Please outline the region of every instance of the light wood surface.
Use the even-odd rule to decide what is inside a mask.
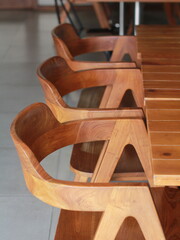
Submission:
[[[144,116],[143,111],[144,103],[142,79],[141,73],[139,69],[121,69],[115,70],[111,69],[107,70],[90,70],[75,72],[71,70],[63,59],[59,57],[55,57],[48,60],[39,67],[38,72],[38,76],[44,91],[46,102],[59,122],[65,122],[83,119],[112,118],[118,117],[122,119],[141,119],[142,127],[144,126],[143,120]],[[102,150],[103,144],[99,142],[97,143],[74,145],[71,162],[71,170],[77,174],[75,180],[81,181],[85,181],[88,177],[92,177],[96,165],[99,157],[99,165],[101,162],[99,155]],[[109,93],[103,95],[100,105],[100,109],[91,109],[71,108],[65,103],[62,97],[66,94],[78,89],[98,86],[112,86]],[[145,180],[146,178],[137,155],[130,149],[125,147],[131,142],[127,142],[122,148],[123,153],[120,161],[116,162],[114,166],[116,170],[112,168],[111,176],[114,171],[113,179],[120,180]],[[127,90],[132,89],[133,94],[137,106],[142,108],[123,107],[119,108],[122,99]],[[143,166],[147,173],[149,181],[152,178],[149,171],[150,169],[152,175],[152,169],[146,167],[150,158],[147,148],[144,161],[143,156],[139,156],[143,162]],[[86,102],[85,106],[88,106],[88,101],[92,101],[87,99],[87,90],[85,96],[81,101]],[[143,130],[144,141],[146,141],[147,135],[145,127]],[[128,138],[132,132],[129,128],[128,121],[126,121],[128,131]],[[138,125],[138,132],[142,131],[141,126]],[[135,148],[135,138],[132,143]],[[109,165],[108,160],[105,160],[107,165]],[[94,93],[93,99],[97,99]],[[123,144],[123,138],[121,137],[121,143]],[[123,151],[124,147],[125,153]]]
[[[151,143],[152,155],[153,166],[154,172],[154,181],[155,185],[165,185],[172,186],[170,185],[179,186],[180,184],[180,100],[162,100],[146,100],[147,113],[147,117],[148,131]]]
[[[144,103],[143,84],[142,75],[139,69],[115,69],[93,70],[79,71],[73,72],[68,66],[65,60],[59,57],[53,57],[42,64],[38,69],[38,76],[45,95],[46,101],[56,117],[60,122],[64,122],[76,120],[92,118],[115,117],[135,117],[144,116],[140,108],[143,109],[144,107]],[[76,90],[94,87],[101,87],[106,86],[110,87],[108,93],[108,98],[107,96],[107,91],[102,98],[100,107],[102,109],[81,109],[69,107],[63,100],[63,96]],[[117,109],[121,104],[123,97],[127,91],[127,90],[131,90],[137,107],[140,107],[135,109],[125,108],[117,111]],[[104,109],[109,107],[109,110]],[[117,108],[114,110],[111,108]]]
[[[27,186],[33,195],[45,202],[53,206],[67,210],[80,211],[104,212],[94,235],[95,227],[88,222],[91,232],[87,231],[90,235],[90,239],[100,240],[101,239],[115,239],[120,227],[126,218],[131,216],[135,218],[138,222],[146,240],[156,239],[157,235],[159,240],[165,240],[165,238],[154,203],[153,199],[148,187],[142,183],[128,183],[124,184],[116,183],[104,183],[99,184],[95,183],[84,183],[70,182],[54,179],[46,173],[40,164],[44,157],[54,151],[67,145],[86,141],[110,139],[116,120],[82,121],[60,124],[54,117],[46,105],[39,103],[30,106],[17,115],[11,126],[11,134],[20,158]],[[67,228],[61,228],[62,223],[60,219],[55,238],[58,239],[60,228],[62,232],[67,232]],[[73,214],[67,223],[63,221],[63,225],[66,224],[71,226],[73,219]],[[74,228],[72,226],[72,235]],[[79,224],[76,220],[75,224]],[[81,220],[80,225],[83,224]]]

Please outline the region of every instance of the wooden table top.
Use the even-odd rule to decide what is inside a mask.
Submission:
[[[169,185],[180,186],[180,100],[163,100],[158,99],[154,100],[146,100],[146,111],[148,131],[151,143],[152,154],[152,158],[154,173],[154,181],[155,185]]]
[[[149,138],[150,138],[153,168],[154,174],[154,184],[163,186],[168,185],[180,186],[180,33],[179,35],[180,26],[154,25],[141,25],[136,28],[137,32],[138,50],[142,55],[142,66],[145,94],[146,113]]]

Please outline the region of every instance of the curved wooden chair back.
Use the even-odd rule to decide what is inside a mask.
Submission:
[[[143,109],[144,105],[143,81],[141,71],[138,69],[107,69],[101,70],[101,69],[81,71],[77,71],[75,72],[70,69],[65,60],[60,57],[53,57],[44,62],[38,69],[37,73],[42,87],[45,95],[46,101],[48,105],[58,120],[61,122],[76,120],[81,119],[95,118],[112,117],[140,117],[140,111],[136,109],[125,109],[120,111],[118,110],[115,111],[111,109],[107,110],[103,109],[84,109],[72,108],[67,105],[64,101],[62,97],[67,94],[76,90],[81,89],[87,88],[104,86],[108,86],[105,91],[101,101],[100,108],[118,108],[120,105],[124,95],[129,90],[131,90],[135,101],[137,106],[138,107]],[[142,112],[141,115],[142,118]]]
[[[31,193],[41,200],[53,206],[67,210],[80,211],[104,211],[96,232],[93,238],[95,240],[103,239],[107,240],[115,238],[122,223],[126,217],[131,216],[137,219],[147,240],[155,239],[158,233],[158,239],[165,240],[161,226],[148,187],[143,184],[124,184],[114,183],[110,184],[104,183],[80,183],[63,181],[52,178],[43,168],[40,163],[45,157],[56,150],[71,144],[89,141],[100,140],[110,140],[116,121],[115,119],[109,120],[96,120],[78,121],[62,124],[58,122],[45,104],[37,103],[28,107],[18,114],[11,126],[11,135],[20,158],[26,183]],[[116,223],[118,224],[109,224],[110,222]],[[146,203],[148,205],[148,212]],[[111,155],[111,161],[113,160]],[[148,222],[150,224],[144,224]]]
[[[58,55],[65,59],[69,65],[73,70],[88,69],[107,68],[140,67],[141,65],[141,58],[139,53],[138,55],[137,48],[136,37],[132,36],[113,36],[97,37],[93,37],[82,39],[76,34],[73,28],[70,24],[61,24],[52,30],[52,36],[55,44],[56,50]],[[94,52],[102,52],[105,51],[112,51],[112,55],[110,61],[111,62],[95,62],[75,61],[73,58],[79,55]],[[127,53],[130,57],[132,62],[122,62],[123,58]]]

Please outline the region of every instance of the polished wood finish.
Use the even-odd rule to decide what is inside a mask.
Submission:
[[[144,127],[143,119],[144,115],[142,110],[144,103],[142,79],[141,73],[139,69],[134,69],[130,70],[124,69],[112,70],[90,70],[75,72],[70,69],[62,58],[58,57],[53,57],[42,64],[38,70],[38,76],[44,91],[47,104],[51,109],[58,121],[65,122],[83,119],[113,118],[116,117],[123,119],[135,119],[141,119],[142,127]],[[82,181],[86,181],[92,174],[95,170],[95,167],[99,157],[99,164],[101,164],[101,159],[99,155],[104,144],[99,142],[97,143],[92,143],[76,145],[73,150],[71,162],[71,169],[76,175],[75,180]],[[100,104],[100,109],[96,108],[92,109],[70,108],[64,101],[62,97],[66,94],[78,89],[91,87],[106,86],[110,86],[111,91],[105,92]],[[145,180],[146,178],[137,155],[130,149],[127,148],[120,161],[117,161],[114,166],[116,169],[112,167],[111,171],[114,172],[113,178],[117,180]],[[142,108],[125,108],[125,107],[118,109],[121,103],[122,98],[128,89],[132,89],[136,104]],[[150,167],[146,167],[150,158],[146,149],[145,159],[141,154],[140,159],[142,159],[144,169],[148,175],[148,179],[152,179],[149,172]],[[128,137],[134,134],[129,128],[128,121],[126,121]],[[147,141],[147,135],[145,127],[142,132],[144,141]],[[142,131],[141,126],[137,125],[139,129],[138,132]],[[122,149],[131,142],[126,142]],[[85,100],[87,104],[87,95],[85,95]],[[136,142],[135,138],[132,143]],[[93,96],[94,99],[97,96]]]
[[[70,79],[73,69],[76,73],[74,73],[73,82],[65,81],[61,81],[61,86],[64,82],[64,87],[71,86],[71,92],[73,87],[76,83],[76,88],[81,83],[80,88],[90,87],[90,78],[94,79],[91,86],[106,86],[101,100],[99,101],[100,105],[96,103],[96,107],[105,108],[118,108],[123,96],[127,89],[133,89],[133,95],[136,100],[137,105],[143,107],[143,92],[140,78],[141,78],[139,70],[132,70],[132,72],[126,70],[123,72],[119,69],[117,71],[109,70],[110,68],[133,68],[140,67],[141,63],[141,59],[140,54],[137,54],[137,45],[135,37],[120,37],[116,36],[106,37],[94,37],[83,39],[79,38],[70,24],[64,24],[56,27],[52,32],[52,34],[58,55],[65,59],[67,63],[72,70],[68,75],[69,79]],[[86,144],[86,148],[90,151],[86,153],[85,161],[78,163],[78,159],[82,159],[85,153],[81,150],[83,145],[74,146],[71,162],[71,168],[76,174],[75,180],[82,181],[87,181],[88,177],[91,177],[96,165],[101,150],[104,144],[96,143],[92,143],[90,144]],[[58,107],[60,99],[58,95],[58,100],[49,100],[46,96],[46,101],[59,121],[67,121],[79,119],[105,117],[112,116],[112,111],[114,116],[117,114],[117,111],[91,110],[84,109],[84,110],[77,111],[77,109],[67,108],[66,104],[63,108],[59,106]],[[83,54],[93,52],[101,52],[104,51],[113,51],[110,62],[88,62],[75,60],[74,57]],[[125,54],[129,54],[131,58],[132,62],[124,63],[126,62],[121,62]],[[128,110],[124,110],[118,113],[122,117],[128,114],[137,114]],[[136,179],[145,179],[145,175],[140,172],[133,176]],[[89,104],[92,98],[92,91],[89,97],[86,96],[86,103],[85,107],[87,108],[91,103]],[[103,70],[80,72],[76,71],[90,69],[108,69],[108,72]],[[47,93],[47,81],[40,82]],[[94,150],[95,144],[99,145],[99,151],[95,153]],[[142,168],[138,162],[136,170],[142,170]],[[135,79],[139,74],[139,80],[137,86]],[[124,173],[123,178],[129,178],[129,175],[125,174]],[[63,72],[63,77],[67,78],[67,74]],[[127,74],[128,80],[123,77]],[[74,157],[78,152],[78,158]],[[117,177],[122,179],[122,177],[118,175]],[[82,98],[80,98],[80,102],[82,102]],[[50,93],[45,95],[51,95]],[[97,101],[97,96],[95,98]],[[87,100],[88,97],[89,103]]]
[[[154,174],[154,181],[155,185],[159,185],[164,186],[164,185],[173,186],[180,186],[180,100],[162,100],[146,100],[147,113],[147,117],[148,131],[151,143],[152,155]]]
[[[17,115],[11,126],[11,134],[20,158],[27,186],[33,195],[45,202],[53,206],[67,210],[76,211],[82,211],[103,212],[95,234],[93,225],[88,222],[88,226],[91,231],[86,232],[91,234],[89,239],[99,240],[102,239],[115,239],[120,227],[126,218],[132,216],[137,220],[140,226],[146,240],[158,239],[165,240],[165,238],[150,191],[146,185],[142,183],[128,183],[124,184],[116,183],[86,183],[70,182],[54,179],[44,170],[40,163],[46,156],[58,149],[71,144],[95,140],[104,140],[110,139],[117,120],[93,120],[79,121],[61,124],[53,116],[53,115],[46,105],[38,103],[30,106]],[[59,235],[59,228],[63,233],[68,228],[62,228],[60,219],[55,239],[57,240]],[[73,220],[73,214],[66,224],[69,224]],[[78,224],[77,220],[74,224]],[[86,222],[84,217],[84,224]]]
[[[146,65],[146,64],[175,65],[180,64],[180,50],[179,52],[180,47],[179,43],[180,39],[180,35],[179,32],[180,28],[177,24],[177,26],[171,26],[151,25],[147,26],[145,25],[141,25],[137,27],[138,51],[142,53],[143,58],[142,62]]]
[[[113,109],[106,110],[103,108],[118,108],[127,90],[131,90],[136,104],[139,108],[143,109],[144,105],[143,83],[142,79],[142,75],[139,69],[119,69],[113,70],[113,69],[77,71],[75,72],[70,69],[67,64],[65,60],[59,57],[53,57],[42,64],[38,69],[38,76],[45,95],[46,101],[49,106],[56,117],[60,122],[64,122],[76,120],[92,118],[115,117],[143,117],[143,114],[141,110],[136,108],[132,109],[126,108],[119,110],[111,110]],[[69,107],[63,100],[63,96],[76,90],[94,87],[101,87],[104,86],[108,86],[109,90],[104,92],[104,96],[102,98],[100,106],[101,109],[81,109]]]
[[[147,98],[163,98],[165,99],[178,98],[176,99],[180,98],[180,74],[178,74],[170,73],[169,75],[166,73],[145,73],[143,74],[144,78],[144,82],[145,96]]]
[[[58,26],[52,30],[52,35],[58,55],[65,59],[70,67],[74,70],[81,70],[103,68],[125,68],[129,67],[130,68],[138,66],[139,68],[141,65],[141,58],[140,54],[137,54],[137,48],[136,37],[132,36],[115,36],[93,37],[82,39],[74,32],[74,30],[70,24],[63,24]],[[84,61],[80,61],[74,60],[74,57],[83,54],[93,52],[102,52],[104,51],[113,51],[110,62]],[[125,54],[129,54],[131,58],[132,62],[127,63],[121,62]]]

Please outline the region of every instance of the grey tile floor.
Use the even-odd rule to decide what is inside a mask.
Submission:
[[[19,160],[9,134],[10,124],[17,113],[25,107],[35,102],[44,102],[43,94],[36,76],[36,68],[41,62],[54,55],[55,53],[50,33],[53,27],[57,25],[56,17],[54,13],[41,13],[25,11],[16,11],[10,12],[1,10],[0,15],[0,140],[0,231],[0,239],[3,240],[53,240],[56,226],[59,213],[59,209],[56,209],[43,203],[31,195],[26,188]],[[63,151],[56,152],[45,159],[42,164],[48,172],[54,177],[72,180],[73,176],[69,169],[69,162],[71,150],[71,146],[63,149]],[[67,97],[67,101],[73,105],[77,94]]]

